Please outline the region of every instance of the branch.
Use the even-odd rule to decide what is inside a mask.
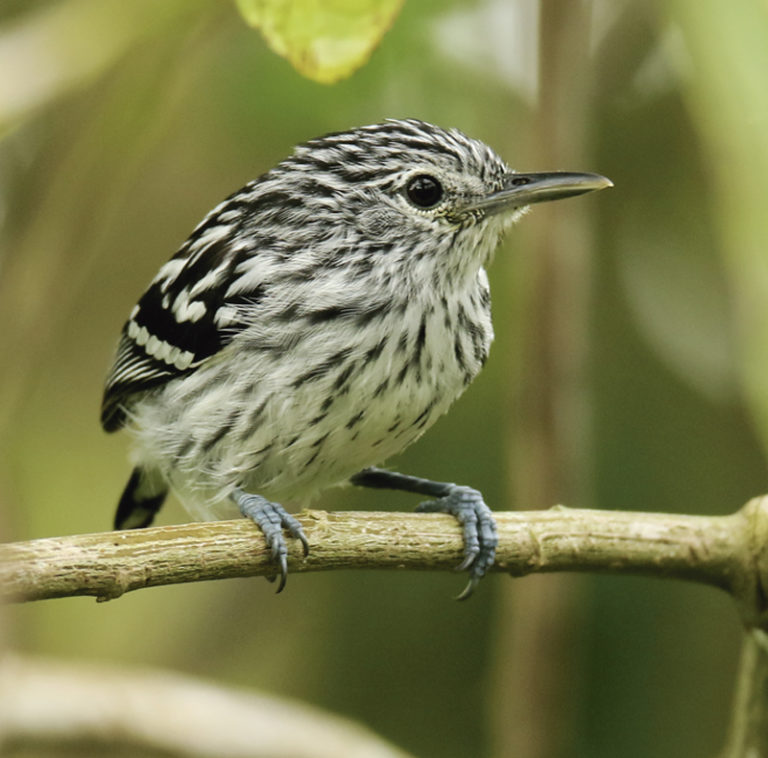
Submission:
[[[716,517],[576,509],[558,506],[546,511],[496,512],[500,540],[494,570],[521,576],[536,572],[589,571],[618,574],[640,574],[691,580],[719,587],[731,593],[738,602],[747,625],[768,629],[768,496],[753,499],[733,515]],[[88,594],[105,601],[142,587],[225,578],[274,574],[274,565],[258,528],[246,519],[41,539],[0,545],[0,601],[26,601]],[[289,572],[355,568],[441,570],[454,568],[461,559],[462,538],[453,518],[438,514],[305,511],[298,516],[310,543],[310,554],[305,560],[297,543],[289,539]]]
[[[227,758],[334,758],[341,755],[351,758],[410,758],[360,724],[299,702],[242,689],[220,687],[189,677],[161,670],[124,668],[81,661],[73,662],[28,658],[7,654],[0,659],[0,753],[18,755],[108,754],[141,754]]]
[[[767,706],[768,692],[768,640],[763,629],[752,629],[744,639],[728,738],[724,749],[721,754],[721,758],[734,758],[755,757],[768,755],[768,710]]]

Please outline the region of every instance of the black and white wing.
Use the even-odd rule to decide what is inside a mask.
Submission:
[[[135,307],[123,329],[115,360],[106,382],[101,409],[101,424],[106,431],[115,431],[125,423],[124,402],[132,395],[152,388],[193,371],[207,359],[223,348],[242,327],[233,316],[237,311],[226,300],[226,294],[238,264],[253,253],[243,245],[240,225],[242,208],[230,200],[223,203],[206,218],[173,258],[164,265]]]

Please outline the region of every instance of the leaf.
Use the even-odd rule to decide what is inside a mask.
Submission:
[[[249,25],[260,30],[272,50],[289,61],[303,75],[317,82],[329,84],[349,76],[366,62],[402,7],[403,0],[236,0],[239,11]]]
[[[720,230],[720,239],[738,333],[738,365],[745,393],[764,446],[768,448],[768,276],[768,217],[765,212],[768,195],[768,142],[765,137],[768,124],[768,90],[765,73],[768,69],[768,5],[764,3],[701,3],[697,0],[677,0],[667,6],[682,32],[687,54],[691,64],[687,97],[708,154],[708,168],[715,191],[711,212]]]

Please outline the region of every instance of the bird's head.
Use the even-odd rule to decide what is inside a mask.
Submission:
[[[447,130],[419,120],[388,120],[381,123],[332,134],[312,140],[296,148],[295,154],[280,166],[292,175],[301,188],[299,193],[319,223],[322,219],[359,250],[385,251],[390,264],[436,263],[442,267],[477,269],[485,263],[497,245],[502,232],[532,204],[573,196],[612,186],[610,180],[596,174],[561,172],[537,173],[516,173],[488,146],[453,129]]]

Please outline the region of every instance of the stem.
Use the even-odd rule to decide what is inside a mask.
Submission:
[[[717,517],[572,509],[559,506],[546,511],[496,513],[499,531],[496,571],[505,571],[514,576],[557,571],[593,571],[618,574],[641,574],[698,581],[733,593],[749,626],[768,626],[765,584],[768,573],[768,497],[753,499],[733,515]],[[0,545],[0,599],[18,602],[89,594],[104,601],[143,587],[225,578],[274,574],[274,565],[258,528],[246,519],[41,539]],[[460,530],[454,519],[441,514],[304,511],[299,517],[310,544],[310,556],[303,558],[300,545],[289,539],[289,567],[292,573],[337,569],[451,569],[459,562],[463,548]]]
[[[766,706],[766,695],[768,691],[768,640],[764,631],[754,628],[744,639],[732,713],[732,717],[727,744],[722,754],[722,758],[744,758],[750,756],[768,756],[768,710]]]

